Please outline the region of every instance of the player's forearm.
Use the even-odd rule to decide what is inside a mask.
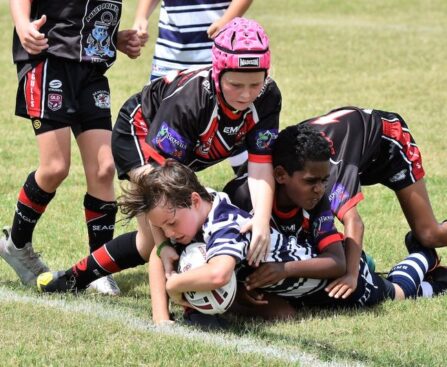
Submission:
[[[189,270],[183,273],[173,275],[167,280],[166,287],[168,291],[178,292],[199,291],[210,291],[222,287],[230,281],[235,265],[235,260],[229,256],[219,256],[214,258],[208,263],[194,269]]]
[[[250,6],[253,1],[254,0],[233,0],[229,6],[220,20],[223,26],[225,24],[234,18],[237,17],[243,16]]]
[[[346,264],[344,259],[342,259],[331,257],[316,257],[308,260],[287,262],[285,265],[285,270],[288,278],[303,278],[326,279],[331,279],[339,277],[345,274],[346,270]]]
[[[169,304],[168,297],[166,291],[166,282],[163,265],[160,259],[156,253],[156,248],[154,248],[150,255],[149,266],[149,279],[151,296],[152,310],[152,317],[154,322],[157,323],[161,321],[169,320]]]
[[[364,225],[362,220],[355,207],[347,212],[343,218],[344,232],[345,251],[346,255],[347,271],[348,274],[357,275],[359,270],[360,257],[362,253],[362,249],[364,229]]]
[[[268,224],[270,220],[272,209],[275,184],[272,165],[269,163],[254,163],[250,162],[248,165],[248,184],[254,212],[255,218],[263,218],[266,223]]]
[[[151,15],[157,6],[160,1],[161,0],[139,0],[137,6],[135,16],[135,20],[139,19],[143,19],[147,20]]]
[[[10,10],[13,21],[15,26],[18,27],[25,23],[29,23],[30,21],[31,5],[31,1],[29,0],[10,0]]]

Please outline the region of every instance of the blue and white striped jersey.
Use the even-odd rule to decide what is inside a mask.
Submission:
[[[207,246],[207,261],[216,256],[225,255],[235,257],[237,264],[236,268],[239,280],[243,281],[245,277],[248,273],[245,271],[248,266],[246,260],[251,234],[241,234],[239,229],[251,218],[250,214],[235,206],[231,202],[227,194],[219,192],[214,194],[214,199],[211,211],[208,216],[207,220],[202,227],[203,233],[203,239]],[[284,262],[306,260],[318,255],[312,247],[307,247],[299,246],[295,238],[284,236],[276,230],[271,227],[271,243],[268,255],[265,262]],[[322,289],[327,284],[326,280],[319,279],[299,278],[287,278],[273,285],[269,285],[264,288],[264,291],[287,297],[301,297],[315,292]]]
[[[152,68],[151,80],[166,75],[169,71],[185,69],[195,66],[202,66],[207,64],[211,64],[211,49],[213,41],[208,38],[207,31],[208,27],[222,16],[232,1],[214,0],[164,0],[161,5],[159,21],[159,32],[155,47]]]

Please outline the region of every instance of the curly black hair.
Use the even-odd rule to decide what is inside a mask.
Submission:
[[[273,167],[281,165],[290,176],[293,172],[303,170],[307,161],[327,161],[330,157],[330,147],[329,143],[322,134],[311,126],[304,124],[297,124],[286,128],[280,132],[273,146]]]

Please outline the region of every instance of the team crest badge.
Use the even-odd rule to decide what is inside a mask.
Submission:
[[[52,111],[56,111],[60,109],[62,106],[62,104],[63,98],[61,94],[51,93],[49,94],[48,95],[48,106]]]
[[[99,108],[105,109],[109,109],[110,107],[110,96],[108,92],[106,91],[98,91],[92,94],[95,101],[95,106],[97,106]]]
[[[264,131],[260,131],[257,138],[256,143],[257,147],[262,150],[268,149],[271,146],[273,142],[277,137],[278,136],[276,132],[272,130],[266,130]]]

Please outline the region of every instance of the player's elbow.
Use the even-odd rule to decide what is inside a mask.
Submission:
[[[214,268],[210,275],[210,281],[213,288],[214,289],[216,289],[222,287],[228,283],[231,279],[232,273],[232,271],[227,271],[217,268],[215,270]]]

